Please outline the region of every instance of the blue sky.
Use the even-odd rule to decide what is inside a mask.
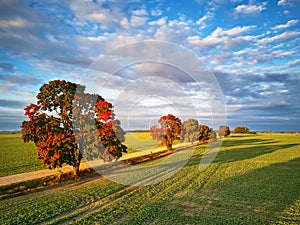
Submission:
[[[42,84],[54,79],[63,79],[80,83],[88,67],[100,56],[113,49],[126,44],[150,40],[168,41],[195,53],[213,73],[217,80],[224,98],[227,114],[227,124],[232,128],[242,124],[253,130],[300,130],[300,52],[299,39],[300,35],[299,0],[259,1],[224,0],[156,1],[129,0],[125,1],[89,1],[85,0],[63,1],[52,0],[52,1],[7,0],[0,2],[0,130],[18,130],[21,123],[25,118],[23,108],[34,101],[39,89]],[[138,119],[129,126],[127,121],[122,121],[126,129],[147,128],[153,119],[170,110],[176,114],[176,107],[170,106],[166,99],[150,97],[140,101],[134,112],[137,117],[148,118],[147,122]],[[117,98],[128,85],[130,69],[124,69],[104,88],[103,97],[120,105],[125,104],[126,99],[122,102]],[[166,67],[145,64],[142,68],[133,67],[142,76],[154,68],[162,74],[166,71]],[[203,111],[196,115],[184,115],[198,118],[201,123],[211,124],[210,117],[205,115],[207,107],[203,105]],[[175,84],[183,87],[193,87],[193,81],[177,79]],[[198,93],[191,91],[186,93],[190,99],[201,98]],[[140,87],[150,86],[153,81],[148,77]],[[157,96],[164,96],[165,87],[161,86],[162,90],[157,90]],[[103,84],[104,80],[99,74],[97,82]],[[169,69],[177,77],[181,75]],[[120,87],[124,87],[122,91],[115,93]],[[178,95],[183,92],[177,91],[174,96]],[[202,103],[207,104],[204,99]]]

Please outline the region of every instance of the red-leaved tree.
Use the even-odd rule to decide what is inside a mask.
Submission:
[[[207,126],[205,125],[200,125],[199,128],[199,143],[206,142],[210,139],[211,133],[212,130]]]
[[[160,141],[162,141],[162,144],[166,146],[168,150],[172,150],[172,146],[175,140],[180,140],[181,134],[182,125],[180,119],[171,114],[167,114],[169,115],[163,116],[162,116],[158,121],[161,127],[160,128],[155,126],[155,125],[150,128],[150,132],[153,139]]]
[[[66,164],[70,165],[74,167],[74,174],[78,176],[80,163],[83,156],[89,159],[100,158],[107,160],[117,159],[122,156],[122,152],[126,152],[127,147],[121,143],[124,139],[124,132],[120,126],[120,122],[115,119],[111,103],[104,100],[101,96],[84,93],[86,87],[62,80],[54,80],[42,86],[37,96],[37,104],[31,104],[25,108],[25,113],[28,117],[30,121],[23,121],[21,126],[22,134],[22,138],[24,142],[33,141],[38,149],[38,155],[44,164],[50,168],[56,168]]]

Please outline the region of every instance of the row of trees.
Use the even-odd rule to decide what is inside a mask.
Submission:
[[[180,119],[171,114],[161,117],[158,121],[160,128],[155,125],[150,128],[150,133],[152,137],[156,140],[161,141],[161,145],[165,145],[167,148],[167,150],[172,150],[172,146],[175,141],[192,142],[204,143],[210,141],[212,142],[217,140],[217,132],[205,125],[200,125],[196,119],[189,119],[181,123]],[[226,137],[230,134],[230,130],[228,126],[220,126],[218,133],[220,138]]]
[[[105,161],[109,161],[120,158],[123,153],[127,152],[127,147],[122,143],[125,139],[125,133],[121,126],[120,122],[115,117],[112,104],[99,95],[86,93],[84,86],[62,80],[55,80],[45,84],[41,87],[37,96],[37,103],[28,105],[25,109],[25,115],[28,116],[29,121],[23,121],[21,126],[22,138],[24,142],[33,141],[37,147],[38,151],[38,157],[42,160],[43,164],[51,168],[61,167],[64,163],[74,167],[74,175],[78,174],[81,161],[83,157],[89,160],[97,158],[101,158]],[[171,114],[161,117],[158,121],[161,127],[151,126],[150,131],[153,138],[161,141],[161,144],[166,146],[168,150],[172,150],[172,146],[175,141],[196,142],[200,143],[210,141],[216,141],[218,132],[220,138],[230,135],[230,130],[228,126],[221,126],[217,132],[212,129],[205,125],[200,125],[196,119],[189,119],[182,123],[180,119]],[[249,133],[248,127],[238,127],[234,129],[234,133]]]

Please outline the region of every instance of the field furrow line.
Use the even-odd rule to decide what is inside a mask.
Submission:
[[[121,200],[129,194],[131,194],[143,188],[143,186],[138,186],[146,182],[150,182],[153,180],[157,179],[158,177],[167,176],[171,173],[173,172],[173,168],[168,169],[162,172],[140,180],[130,186],[126,186],[118,191],[108,195],[103,198],[94,201],[86,205],[79,208],[74,209],[70,211],[57,216],[53,218],[41,224],[43,225],[60,224],[69,224],[69,223],[84,217],[85,216],[89,214],[97,211],[117,202]]]

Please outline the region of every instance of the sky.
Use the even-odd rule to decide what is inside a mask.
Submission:
[[[116,116],[121,120],[124,129],[147,129],[162,115],[172,113],[183,119],[197,118],[200,123],[212,126],[227,124],[232,129],[236,126],[247,126],[252,130],[284,131],[289,130],[300,131],[300,35],[299,0],[246,1],[240,0],[197,0],[175,1],[109,0],[97,1],[81,0],[57,1],[6,0],[0,2],[0,130],[19,130],[22,121],[27,119],[24,115],[24,107],[35,101],[41,85],[55,79],[62,79],[86,85],[89,92],[96,92],[115,105]],[[116,61],[119,67],[114,67]]]

